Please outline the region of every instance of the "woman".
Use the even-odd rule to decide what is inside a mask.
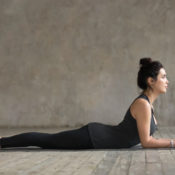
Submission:
[[[16,147],[33,146],[37,146],[42,148],[51,149],[106,149],[129,148],[140,143],[145,148],[157,148],[174,147],[174,139],[157,139],[152,136],[156,129],[157,123],[153,113],[153,103],[159,95],[167,91],[168,83],[165,70],[160,62],[156,61],[152,61],[151,58],[141,58],[140,61],[140,69],[138,73],[137,83],[139,87],[143,90],[141,94],[136,98],[130,106],[124,117],[123,121],[117,125],[110,125],[99,123],[90,123],[80,128],[76,129],[52,134],[46,133],[32,132],[24,133],[8,137],[2,137],[0,140],[0,144],[1,148]]]

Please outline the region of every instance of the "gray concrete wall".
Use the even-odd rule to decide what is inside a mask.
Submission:
[[[48,127],[57,126],[76,126],[96,121],[111,124],[116,124],[121,121],[126,111],[133,99],[137,96],[140,91],[136,85],[136,78],[138,70],[138,62],[140,57],[150,56],[162,62],[167,70],[168,76],[170,82],[169,91],[158,99],[155,105],[158,122],[162,125],[175,125],[175,97],[174,93],[175,87],[175,68],[174,70],[175,61],[174,57],[175,53],[175,0],[92,0],[0,0],[0,126],[15,127],[24,127],[36,126]]]

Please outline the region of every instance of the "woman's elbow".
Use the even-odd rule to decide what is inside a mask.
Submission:
[[[141,144],[143,148],[151,148],[151,145],[150,140],[152,139],[146,139],[148,140],[141,141]]]
[[[141,143],[142,147],[145,148],[150,148],[149,144],[145,143]]]

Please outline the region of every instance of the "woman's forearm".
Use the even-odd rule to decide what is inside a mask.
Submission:
[[[145,143],[143,144],[142,142],[142,146],[145,148],[171,148],[171,139],[161,138],[158,139],[151,136],[149,140]],[[175,140],[173,138],[173,140],[175,144]]]

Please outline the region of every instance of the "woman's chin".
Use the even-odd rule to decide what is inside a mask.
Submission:
[[[167,89],[166,88],[165,90],[161,92],[164,94],[167,92]]]

